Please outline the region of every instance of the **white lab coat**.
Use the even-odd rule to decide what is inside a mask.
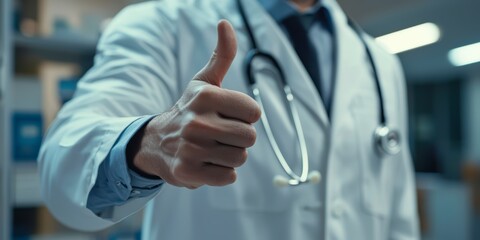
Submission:
[[[414,179],[407,141],[407,114],[404,76],[397,60],[369,41],[379,71],[389,125],[399,129],[403,137],[402,152],[396,156],[379,158],[372,142],[373,131],[378,124],[379,100],[370,66],[360,40],[347,24],[345,15],[334,0],[325,1],[333,16],[338,42],[338,66],[330,120],[309,76],[283,33],[265,10],[255,0],[244,0],[248,16],[261,49],[274,55],[279,61],[293,90],[306,136],[311,169],[321,171],[323,179],[319,185],[306,184],[298,187],[277,188],[272,185],[273,176],[283,173],[270,146],[261,123],[256,123],[257,142],[249,151],[249,160],[239,170],[236,184],[224,187],[203,187],[194,191],[165,184],[156,196],[133,200],[122,206],[115,207],[111,213],[98,217],[85,207],[88,195],[96,180],[98,168],[123,129],[140,116],[158,113],[168,110],[181,95],[192,76],[206,64],[216,44],[216,23],[223,18],[228,19],[236,30],[239,50],[235,60],[223,83],[223,87],[249,93],[242,62],[250,44],[234,0],[193,0],[181,1],[171,0],[144,3],[130,7],[118,15],[100,41],[95,65],[81,81],[74,99],[64,106],[46,136],[39,160],[43,195],[52,213],[66,225],[82,230],[98,230],[112,225],[147,205],[143,228],[144,239],[263,239],[366,239],[418,239],[418,231]],[[295,145],[295,133],[274,74],[259,62],[257,72],[268,115],[275,135],[284,154],[296,171],[300,172],[299,149]]]

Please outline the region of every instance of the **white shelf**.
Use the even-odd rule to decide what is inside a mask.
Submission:
[[[13,194],[13,203],[15,207],[36,207],[44,204],[43,203],[40,192],[40,183],[38,171],[36,162],[32,162],[20,163],[17,162],[13,164],[14,168],[13,176],[12,177],[14,181]]]

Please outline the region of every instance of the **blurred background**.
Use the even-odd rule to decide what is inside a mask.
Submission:
[[[409,93],[410,144],[416,173],[419,211],[421,222],[422,238],[428,240],[463,240],[480,239],[480,63],[480,33],[479,22],[480,0],[337,0],[346,12],[390,51],[400,57],[405,71]],[[128,0],[1,0],[0,39],[0,192],[0,239],[51,239],[139,239],[142,213],[133,216],[115,227],[98,233],[88,234],[65,228],[54,219],[45,208],[40,198],[36,159],[43,134],[62,104],[71,98],[78,80],[92,64],[97,40],[113,16],[125,6],[140,1]]]

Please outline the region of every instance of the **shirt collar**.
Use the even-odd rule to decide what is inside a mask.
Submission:
[[[287,0],[259,0],[261,4],[272,17],[276,22],[280,22],[288,17],[299,13],[299,11],[295,5],[291,3]],[[317,0],[315,4],[302,14],[307,14],[317,12],[322,6],[322,0]]]

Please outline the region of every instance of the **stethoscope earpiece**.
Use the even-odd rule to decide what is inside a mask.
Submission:
[[[316,184],[320,183],[321,179],[321,175],[320,172],[315,170],[315,171],[310,172],[308,177],[308,181],[312,183],[312,184]]]
[[[277,187],[281,188],[289,186],[289,179],[284,176],[280,175],[276,175],[273,180],[273,184]]]
[[[297,186],[306,183],[316,184],[320,183],[321,179],[321,175],[320,172],[315,170],[310,172],[306,180],[302,180],[291,178],[290,179],[282,175],[276,175],[273,180],[273,184],[277,187],[281,188],[291,186]]]

